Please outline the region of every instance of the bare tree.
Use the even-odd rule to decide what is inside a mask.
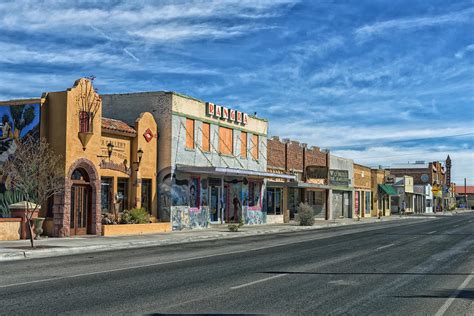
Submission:
[[[64,189],[64,174],[61,170],[62,164],[62,157],[55,154],[53,150],[44,138],[39,139],[29,135],[20,140],[15,153],[11,155],[4,165],[4,172],[7,176],[7,184],[9,188],[22,194],[26,201],[26,218],[30,233],[31,247],[35,248],[34,241],[33,227],[31,221],[35,212],[39,210],[40,206],[45,206],[49,198],[53,197],[54,195],[63,193]]]
[[[93,87],[93,83],[95,79],[95,76],[85,77],[85,80],[80,80],[78,84],[80,91],[76,98],[77,107],[80,121],[86,119],[87,123],[86,125],[88,129],[92,129],[94,119],[96,115],[100,108],[101,102],[101,98],[97,90]],[[91,130],[86,131],[91,133]]]

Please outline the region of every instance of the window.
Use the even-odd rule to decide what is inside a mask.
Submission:
[[[365,212],[366,214],[370,214],[371,210],[371,192],[365,192]]]
[[[259,182],[249,181],[248,186],[248,190],[249,196],[248,205],[251,207],[255,207],[260,206],[261,183]]]
[[[210,124],[208,123],[202,123],[202,150],[205,151],[209,152],[210,150]]]
[[[102,177],[101,180],[101,207],[102,213],[107,213],[112,212],[113,202],[112,198],[113,194],[113,178],[111,177]]]
[[[91,115],[91,113],[89,112],[84,111],[80,111],[79,116],[80,130],[78,131],[83,132],[92,132],[92,126],[90,121]]]
[[[267,214],[272,215],[278,215],[282,214],[282,197],[281,188],[268,188],[267,191]]]
[[[152,180],[150,179],[142,179],[141,194],[141,207],[148,211],[150,215],[152,211],[151,202],[152,204]]]
[[[221,154],[232,155],[233,155],[233,130],[229,128],[221,127],[219,127],[219,151]]]
[[[247,158],[247,133],[245,132],[241,132],[240,135],[241,146],[240,155],[243,158]]]
[[[186,149],[194,149],[194,129],[195,121],[191,119],[186,119]]]
[[[121,198],[121,202],[119,207],[119,211],[122,212],[126,209],[128,209],[128,191],[129,179],[127,178],[119,178],[118,181],[117,188],[117,192],[120,198]]]
[[[259,158],[259,149],[258,135],[252,134],[251,139],[251,154],[253,159],[258,160]]]

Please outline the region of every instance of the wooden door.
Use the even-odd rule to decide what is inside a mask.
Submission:
[[[82,185],[74,184],[71,188],[71,203],[70,226],[70,235],[82,235],[87,234],[90,230],[92,220],[91,215],[91,191],[89,185]]]

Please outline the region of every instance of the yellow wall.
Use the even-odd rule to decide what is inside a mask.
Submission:
[[[140,207],[140,184],[136,185],[137,178],[152,178],[153,198],[153,206],[152,215],[156,216],[156,172],[157,150],[157,139],[153,138],[150,144],[146,142],[143,134],[148,127],[156,134],[157,130],[156,122],[150,113],[143,113],[137,120],[135,126],[137,130],[136,136],[130,135],[108,130],[102,131],[102,108],[101,104],[93,120],[92,135],[84,150],[79,136],[79,114],[80,108],[76,101],[84,89],[89,89],[91,84],[89,80],[81,79],[75,82],[75,86],[65,91],[46,94],[46,104],[42,107],[41,128],[41,135],[46,138],[56,153],[61,154],[64,159],[63,171],[66,176],[75,160],[82,158],[90,160],[93,164],[101,177],[113,177],[114,194],[117,192],[117,178],[129,178],[129,204],[124,208]],[[125,172],[100,167],[102,160],[119,164],[124,164],[131,169],[131,176]],[[137,176],[133,163],[137,161],[136,152],[141,147],[144,153]],[[115,145],[110,160],[108,157],[107,145],[110,141]]]
[[[0,220],[0,240],[19,240],[20,238],[20,225],[21,223],[15,219],[4,219]]]

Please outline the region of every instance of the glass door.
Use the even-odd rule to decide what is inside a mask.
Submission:
[[[210,189],[210,214],[211,222],[219,222],[220,215],[219,204],[219,194],[220,188],[216,186],[210,186],[209,191]]]

